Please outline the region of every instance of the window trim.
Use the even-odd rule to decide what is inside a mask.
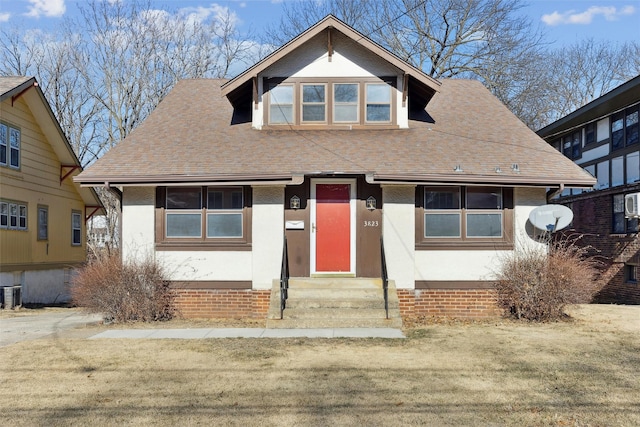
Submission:
[[[37,215],[37,241],[48,241],[48,229],[49,229],[48,225],[49,223],[48,218],[48,214],[49,208],[45,205],[38,205],[37,210],[38,214]],[[41,220],[40,212],[45,212],[45,221],[44,223],[45,229],[44,238],[41,234],[41,228],[43,224]]]
[[[360,93],[361,91],[360,84],[353,82],[334,82],[331,84],[332,92],[331,90],[332,112],[332,123],[338,124],[342,124],[361,123],[361,110],[360,106],[361,98]],[[356,86],[357,91],[356,94],[356,102],[337,102],[335,99],[335,90],[337,85],[351,85]],[[337,106],[349,106],[351,105],[355,105],[356,111],[356,121],[336,120],[336,114]]]
[[[328,119],[328,104],[329,97],[327,93],[327,89],[330,85],[327,83],[300,83],[300,103],[299,101],[300,109],[300,124],[327,124],[329,120]],[[305,86],[322,86],[324,89],[324,102],[304,102],[304,90]],[[304,120],[304,106],[324,106],[324,116],[323,120],[315,121],[317,120]]]
[[[387,82],[383,81],[381,82],[366,82],[364,85],[364,104],[363,102],[364,110],[364,123],[369,124],[386,124],[393,123],[393,95],[392,86]],[[369,105],[389,105],[389,109],[390,119],[387,121],[375,121],[367,119],[367,109]],[[388,87],[389,99],[388,103],[373,102],[369,103],[367,89],[370,86],[382,86],[384,85]]]
[[[267,123],[274,126],[289,126],[295,124],[297,119],[295,104],[296,106],[296,89],[295,84],[289,83],[280,82],[278,83],[274,82],[268,84],[268,95],[267,118],[268,118]],[[282,105],[286,106],[290,105],[292,113],[292,118],[291,122],[272,122],[271,109],[272,105]],[[277,87],[292,87],[292,104],[288,104],[280,103],[274,104],[272,100],[271,90]]]
[[[220,185],[222,186],[182,187],[156,187],[155,241],[157,250],[251,250],[251,204],[252,192],[250,186],[238,186]],[[167,237],[167,214],[184,213],[200,213],[200,237]],[[211,237],[207,235],[209,214],[224,214],[227,213],[242,214],[241,224],[243,235],[239,237]],[[168,188],[199,188],[201,192],[201,209],[167,209],[166,196]],[[241,189],[243,194],[243,207],[239,209],[208,209],[208,190],[225,190],[234,190]]]
[[[425,209],[425,193],[430,189],[447,188],[452,186],[434,186],[422,185],[416,187],[416,201],[415,240],[416,250],[474,250],[503,249],[514,249],[514,219],[513,188],[496,186],[481,186],[489,188],[500,188],[502,196],[502,209],[467,209],[467,189],[472,186],[458,186],[460,194],[460,209]],[[460,237],[425,237],[425,219],[427,214],[438,212],[460,212]],[[467,231],[468,227],[467,216],[481,213],[500,213],[502,229],[500,237],[468,236]]]
[[[82,213],[74,209],[71,214],[71,245],[75,247],[82,246]],[[75,216],[79,218],[79,228],[75,228],[74,221]],[[75,232],[77,229],[79,232],[79,240],[80,241],[76,242],[75,237]]]
[[[5,162],[0,161],[0,166],[8,167],[14,170],[21,170],[22,136],[21,128],[10,124],[6,122],[0,122],[0,133],[4,135],[4,140],[0,139],[0,146],[4,147],[5,157]],[[17,146],[15,149],[12,144],[12,137],[14,133],[17,134]],[[12,154],[15,150],[16,154],[17,163],[13,165],[12,158]]]

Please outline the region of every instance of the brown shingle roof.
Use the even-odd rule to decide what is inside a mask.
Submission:
[[[367,173],[379,180],[429,182],[479,182],[513,184],[591,186],[596,180],[547,144],[521,122],[477,81],[463,80],[443,80],[440,90],[426,107],[430,119],[423,121],[410,120],[410,129],[382,130],[329,130],[325,131],[257,130],[251,128],[251,123],[231,124],[233,110],[228,100],[221,96],[220,87],[224,80],[197,79],[181,81],[137,129],[79,176],[76,180],[87,184],[109,182],[113,185],[144,182],[155,183],[188,181],[211,182],[227,179],[273,179],[320,172]],[[518,164],[520,173],[511,170],[512,164]],[[463,172],[454,172],[455,165],[460,165]],[[500,167],[503,173],[496,173],[495,168]]]

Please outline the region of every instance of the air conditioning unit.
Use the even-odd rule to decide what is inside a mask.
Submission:
[[[625,218],[633,218],[640,217],[640,193],[634,193],[625,195]]]

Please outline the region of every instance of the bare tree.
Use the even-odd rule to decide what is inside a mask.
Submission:
[[[135,0],[124,2],[94,0],[81,6],[81,15],[73,21],[67,21],[54,32],[28,31],[3,27],[0,32],[0,74],[5,75],[32,75],[37,77],[52,108],[83,166],[87,166],[128,135],[155,108],[177,81],[184,78],[225,77],[256,59],[259,50],[254,42],[237,30],[235,15],[227,8],[211,8],[215,13],[204,17],[190,15],[183,11],[170,12],[153,9],[149,0]],[[112,192],[97,189],[107,211],[104,224],[98,226],[107,229],[109,245],[117,245],[117,225],[118,199]]]

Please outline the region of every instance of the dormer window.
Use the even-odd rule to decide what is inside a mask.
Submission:
[[[343,83],[337,83],[333,85],[334,98],[333,96],[334,105],[333,116],[333,121],[337,123],[354,123],[359,121],[359,116],[358,112],[359,108],[359,85],[351,83],[341,84]]]
[[[394,96],[396,77],[383,77],[351,78],[336,77],[332,78],[274,78],[265,80],[265,87],[269,89],[264,95],[266,124],[276,127],[284,125],[301,129],[316,129],[320,126],[331,129],[378,127],[396,127],[396,105]]]
[[[391,87],[388,85],[383,83],[381,84],[366,84],[366,122],[391,122]]]
[[[269,122],[273,124],[290,124],[294,123],[294,110],[293,106],[294,94],[294,85],[280,84],[278,85],[271,85],[269,93],[270,95]]]
[[[302,84],[302,122],[309,123],[322,123],[326,122],[326,85],[322,84]]]

